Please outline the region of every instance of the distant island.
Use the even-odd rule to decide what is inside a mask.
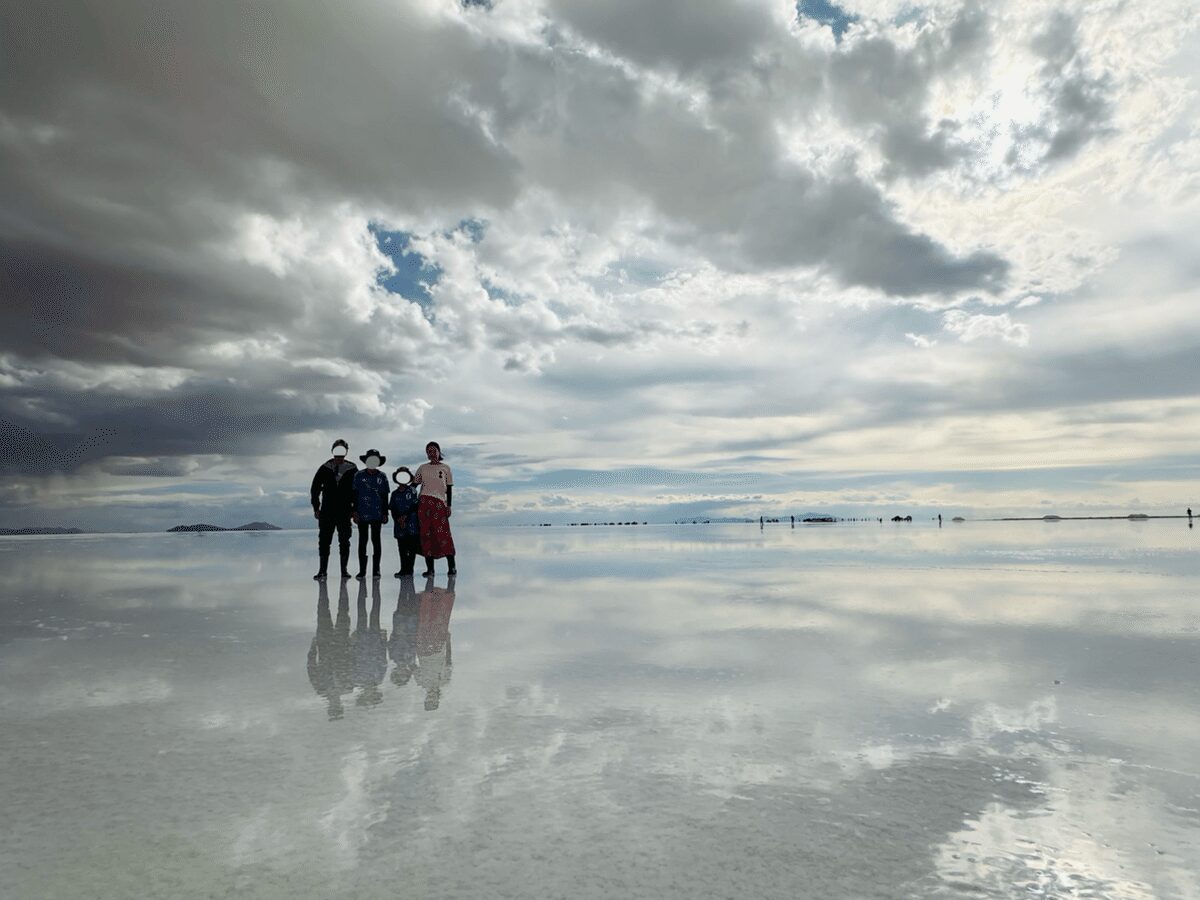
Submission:
[[[86,533],[83,529],[77,528],[53,527],[24,527],[22,528],[0,528],[0,535],[5,536],[32,535],[61,535],[82,534]]]
[[[232,528],[228,528],[202,523],[187,525],[178,525],[168,529],[168,533],[177,532],[226,532],[249,531],[269,531],[282,530],[280,527],[266,522],[256,521]]]

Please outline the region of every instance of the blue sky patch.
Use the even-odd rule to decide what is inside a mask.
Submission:
[[[519,306],[521,302],[519,297],[512,292],[495,284],[486,278],[480,280],[490,299],[499,301],[510,307],[515,307]]]
[[[902,26],[912,24],[919,26],[926,24],[930,19],[928,12],[925,8],[918,6],[913,6],[903,12],[894,19],[893,23],[898,26]]]
[[[379,248],[392,262],[397,270],[393,273],[381,272],[377,283],[386,290],[425,306],[433,300],[428,288],[437,283],[441,276],[441,268],[424,258],[411,247],[412,234],[404,231],[388,231],[370,224],[369,229]]]
[[[482,241],[486,231],[487,225],[487,221],[474,218],[469,218],[460,221],[453,231],[462,231],[470,236],[472,243],[477,244]]]
[[[818,21],[831,28],[836,40],[840,41],[844,33],[853,22],[857,21],[858,17],[850,14],[827,0],[798,0],[796,9],[800,16]]]

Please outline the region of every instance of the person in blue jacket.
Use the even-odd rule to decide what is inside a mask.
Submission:
[[[387,460],[378,450],[371,448],[359,458],[367,467],[355,473],[353,483],[352,519],[358,526],[358,549],[359,565],[358,580],[366,580],[366,550],[368,533],[371,539],[373,552],[372,578],[380,578],[380,565],[382,552],[381,539],[381,526],[387,523],[389,494],[387,478],[378,468]]]
[[[397,579],[413,575],[416,555],[420,552],[420,530],[418,516],[418,494],[412,482],[412,474],[408,467],[402,466],[393,473],[392,477],[397,486],[392,492],[389,505],[394,524],[394,536],[397,542],[401,563],[400,570],[394,574]],[[401,481],[402,473],[407,476]]]

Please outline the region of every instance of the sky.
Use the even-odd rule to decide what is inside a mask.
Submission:
[[[311,524],[308,484],[336,437],[349,439],[352,458],[376,446],[391,466],[422,462],[424,442],[438,439],[455,474],[457,519],[490,524],[834,513],[842,515],[1179,513],[1200,501],[1200,11],[1192,0],[1042,3],[730,0],[400,0],[340,3],[270,0],[254,4],[49,0],[0,11],[0,427],[0,525],[153,531],[184,522]]]

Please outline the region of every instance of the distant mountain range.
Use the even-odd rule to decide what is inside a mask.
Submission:
[[[240,531],[267,531],[282,530],[280,527],[266,522],[256,521],[232,528],[228,528],[202,523],[187,525],[178,525],[168,529],[168,532],[217,532]]]
[[[86,533],[83,529],[75,528],[53,527],[24,527],[22,528],[0,528],[0,535],[6,536],[23,535],[58,535],[81,534]]]

